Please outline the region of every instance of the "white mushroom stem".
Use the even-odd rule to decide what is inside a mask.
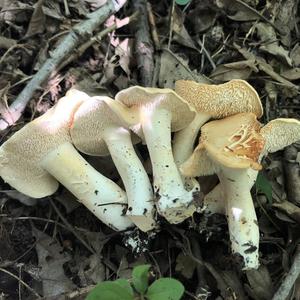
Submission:
[[[209,193],[205,195],[203,201],[204,213],[208,215],[211,215],[216,213],[221,214],[225,214],[225,196],[221,184],[217,184]],[[257,177],[258,172],[257,171],[252,169],[248,169],[247,172],[249,180],[249,187],[250,191],[255,182]]]
[[[133,223],[143,231],[148,231],[155,228],[154,211],[154,197],[151,184],[146,172],[134,149],[131,139],[130,132],[125,128],[114,126],[110,126],[104,131],[103,138],[106,143],[115,165],[124,183],[128,199],[128,206],[127,215],[133,222]]]
[[[99,173],[93,167],[89,165],[77,151],[72,144],[67,142],[61,145],[57,148],[49,153],[42,161],[42,167],[47,171],[62,184],[73,194],[77,197],[80,202],[85,206],[97,217],[104,223],[113,229],[118,231],[126,229],[134,225],[125,214],[127,207],[127,198],[125,192],[117,185],[112,181]]]
[[[154,180],[154,190],[157,195],[158,201],[157,206],[159,213],[165,217],[170,223],[179,223],[192,215],[195,210],[194,200],[196,188],[191,191],[186,191],[180,174],[174,160],[171,144],[171,123],[172,115],[168,110],[160,108],[153,109],[146,106],[141,109],[141,121],[142,127],[152,164]]]
[[[197,113],[195,117],[191,123],[185,128],[177,132],[175,132],[173,140],[173,154],[175,162],[178,167],[188,159],[192,154],[194,149],[194,145],[200,129],[203,124],[211,118],[211,116],[207,114],[203,113]],[[190,190],[196,187],[200,190],[199,184],[194,178],[188,177],[183,177],[186,190]]]
[[[194,148],[194,144],[197,137],[200,129],[202,125],[206,123],[211,117],[210,115],[203,113],[197,113],[193,121],[185,128],[179,131],[174,134],[173,145],[173,153],[175,161],[178,167],[183,163],[192,155]]]
[[[234,169],[223,167],[221,167],[221,171],[217,173],[220,179],[220,183],[224,190],[226,206],[226,215],[228,222],[229,232],[231,243],[231,248],[234,254],[236,254],[243,258],[244,263],[243,268],[244,270],[251,269],[257,269],[259,265],[258,257],[259,239],[259,229],[256,214],[251,195],[249,185],[249,177],[247,171],[244,169]]]

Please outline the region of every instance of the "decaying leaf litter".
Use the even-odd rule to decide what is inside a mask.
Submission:
[[[133,85],[173,88],[176,80],[187,79],[205,83],[220,83],[235,79],[245,79],[254,86],[262,100],[265,113],[261,122],[265,123],[277,117],[299,118],[300,49],[298,23],[298,1],[265,1],[245,0],[191,1],[182,7],[174,1],[100,1],[88,0],[79,2],[70,0],[9,1],[1,0],[0,5],[0,111],[1,143],[30,121],[48,110],[72,86],[93,95],[105,95],[113,97],[118,91]],[[34,299],[40,297],[51,300],[63,295],[68,299],[83,299],[88,291],[99,281],[130,276],[132,267],[144,263],[151,263],[158,275],[174,277],[182,281],[186,288],[185,299],[287,299],[300,299],[300,279],[293,284],[299,272],[300,177],[299,172],[299,144],[295,143],[282,151],[267,156],[263,162],[264,169],[252,191],[260,230],[260,269],[242,272],[235,268],[229,250],[227,225],[224,217],[217,215],[209,217],[199,214],[179,225],[162,224],[162,230],[155,236],[149,236],[135,230],[122,233],[112,231],[76,202],[71,194],[62,188],[53,196],[38,200],[30,198],[10,189],[8,185],[1,181],[0,244],[0,290],[2,299]],[[106,176],[121,184],[120,178],[109,158],[85,157]],[[216,177],[199,178],[202,191],[206,194],[217,182]],[[135,147],[141,158],[149,165],[145,146],[139,144]]]

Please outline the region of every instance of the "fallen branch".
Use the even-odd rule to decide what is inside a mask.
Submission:
[[[71,55],[73,50],[77,48],[79,44],[81,44],[89,39],[93,35],[93,31],[107,19],[111,15],[115,13],[125,4],[127,0],[107,0],[106,3],[93,13],[87,15],[87,19],[80,23],[74,26],[70,32],[63,40],[60,44],[54,51],[50,58],[46,61],[40,69],[34,76],[18,96],[14,102],[10,105],[9,109],[10,115],[13,117],[9,120],[5,120],[2,115],[0,122],[0,130],[4,130],[9,126],[15,123],[21,116],[27,104],[33,96],[35,91],[40,88],[45,81],[55,72],[57,68],[65,59]]]
[[[272,299],[273,300],[285,300],[288,296],[294,284],[300,273],[300,245],[298,245],[295,256],[294,257],[294,261],[291,267],[289,272],[286,276],[280,287],[274,295]]]
[[[138,66],[141,85],[147,87],[152,85],[152,80],[154,68],[153,55],[154,51],[152,41],[150,34],[148,17],[147,10],[147,0],[134,0],[134,10],[140,11],[140,15],[137,21],[137,29],[135,33],[135,49]]]

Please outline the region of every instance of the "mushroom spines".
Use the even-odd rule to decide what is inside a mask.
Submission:
[[[278,118],[271,121],[261,128],[261,133],[264,137],[266,141],[265,149],[264,150],[271,153],[280,150],[297,141],[300,140],[300,121],[296,119]]]
[[[262,117],[263,110],[260,99],[256,91],[250,84],[243,80],[234,79],[223,84],[215,85],[204,84],[186,80],[178,80],[175,84],[175,90],[186,102],[190,104],[193,110],[199,113],[204,112],[210,114],[214,118],[221,118],[230,115],[243,112],[253,112],[258,117]]]

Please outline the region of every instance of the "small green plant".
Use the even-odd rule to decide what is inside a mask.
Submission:
[[[272,203],[272,188],[271,184],[268,180],[263,174],[264,173],[259,172],[257,177],[255,185],[256,187],[256,193],[262,193],[266,196],[269,203]]]
[[[128,281],[124,279],[118,279],[114,281],[107,281],[99,283],[89,294],[85,300],[180,300],[184,292],[184,287],[178,280],[171,278],[162,278],[155,280],[149,287],[149,275],[150,265],[142,265],[134,268],[132,274],[132,279]]]
[[[191,0],[175,0],[175,2],[179,5],[184,5],[188,4]]]

